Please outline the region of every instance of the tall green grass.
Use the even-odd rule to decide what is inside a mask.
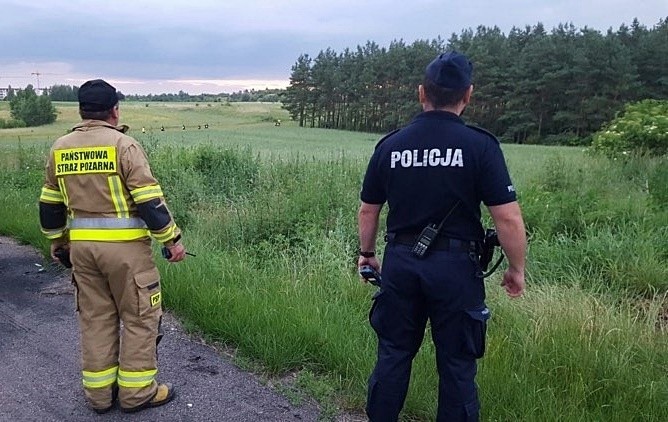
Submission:
[[[184,143],[166,142],[153,133],[141,138],[179,224],[183,226],[185,245],[198,256],[174,266],[159,259],[167,306],[211,339],[234,346],[243,356],[258,360],[272,373],[298,372],[304,386],[315,376],[330,385],[339,406],[359,410],[364,406],[366,380],[375,360],[376,339],[366,320],[373,288],[361,284],[355,272],[356,222],[359,186],[372,145],[368,135],[288,127],[296,148],[289,148],[289,137],[273,140],[274,129],[262,126],[263,114],[247,114],[245,124],[229,128],[243,139],[265,139],[257,149],[252,142],[233,142],[184,138]],[[507,299],[499,286],[499,273],[488,280],[488,303],[493,315],[490,323],[487,355],[481,360],[478,379],[485,421],[668,421],[668,344],[666,267],[668,218],[663,187],[668,184],[664,161],[641,159],[620,163],[590,157],[578,149],[504,146],[524,211],[530,236],[527,296],[518,300]],[[43,146],[6,143],[0,171],[0,193],[9,200],[0,202],[0,231],[45,247],[38,231],[36,202],[42,178]],[[434,420],[437,380],[433,347],[428,339],[416,359],[403,419]]]

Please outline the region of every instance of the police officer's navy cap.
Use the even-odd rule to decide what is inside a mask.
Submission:
[[[112,85],[101,79],[86,81],[79,89],[78,94],[78,99],[80,107],[83,111],[93,112],[111,110],[119,101],[116,89]]]
[[[425,76],[437,85],[444,88],[454,90],[459,90],[467,88],[471,85],[472,68],[472,64],[466,56],[455,51],[439,54],[426,68]]]

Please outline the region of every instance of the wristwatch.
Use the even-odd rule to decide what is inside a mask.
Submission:
[[[375,257],[375,251],[362,251],[361,248],[358,252],[360,256],[361,256],[365,258],[370,258]]]

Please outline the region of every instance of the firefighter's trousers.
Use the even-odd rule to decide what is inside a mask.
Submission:
[[[112,388],[118,385],[120,405],[124,408],[132,408],[150,400],[156,392],[157,357],[156,344],[162,312],[160,277],[152,257],[149,239],[126,242],[107,242],[77,241],[71,243],[71,258],[73,265],[73,279],[81,338],[83,383],[86,397],[92,407],[102,409],[112,405]]]

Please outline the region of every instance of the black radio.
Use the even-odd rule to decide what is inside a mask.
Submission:
[[[381,276],[372,266],[368,265],[362,265],[359,270],[359,274],[368,282],[376,286],[380,286],[381,280]]]
[[[416,257],[421,258],[425,255],[431,245],[436,238],[439,232],[438,228],[433,224],[425,227],[417,238],[415,244],[413,245],[412,252]]]

